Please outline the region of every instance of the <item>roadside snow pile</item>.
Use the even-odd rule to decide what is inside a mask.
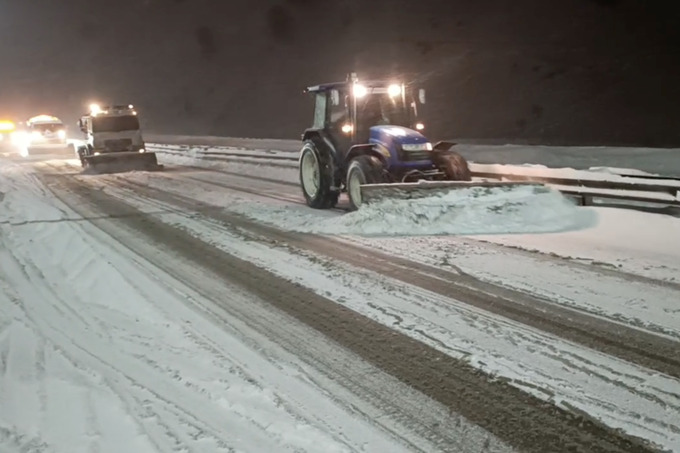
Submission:
[[[254,210],[252,204],[236,206],[235,210],[249,217],[297,231],[327,234],[343,234],[367,236],[409,236],[457,234],[461,235],[484,234],[545,233],[587,228],[595,224],[596,216],[593,211],[580,209],[558,192],[548,188],[537,186],[492,187],[477,187],[455,190],[438,196],[409,200],[386,199],[364,206],[356,212],[330,218],[322,218],[306,210],[260,205]]]
[[[228,173],[241,175],[245,177],[252,176],[259,178],[267,178],[277,181],[299,183],[298,161],[277,160],[264,158],[262,153],[253,153],[253,157],[230,156],[226,151],[223,156],[204,156],[205,149],[194,147],[190,148],[182,153],[177,151],[170,152],[162,145],[150,145],[149,149],[156,152],[160,163],[180,166],[199,167],[212,169]],[[207,150],[218,153],[220,149]]]

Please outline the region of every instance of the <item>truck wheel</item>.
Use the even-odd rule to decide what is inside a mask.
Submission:
[[[361,155],[351,160],[347,173],[347,192],[349,196],[350,210],[355,211],[362,205],[362,198],[360,186],[366,184],[379,184],[385,182],[383,175],[383,167],[382,163],[377,157],[369,155]]]
[[[448,151],[439,155],[437,159],[438,165],[445,174],[448,180],[455,181],[471,181],[471,173],[466,159],[458,153],[452,151]]]
[[[87,168],[88,164],[86,160],[84,158],[87,154],[87,147],[83,146],[81,146],[76,149],[76,153],[81,163],[82,168]]]
[[[331,153],[324,149],[319,150],[312,141],[306,141],[301,151],[299,166],[301,187],[307,203],[310,207],[317,209],[329,209],[335,207],[338,201],[339,196],[339,192],[330,190],[333,185]]]

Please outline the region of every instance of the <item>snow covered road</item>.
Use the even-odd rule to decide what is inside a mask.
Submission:
[[[0,393],[0,437],[10,449],[42,444],[56,451],[85,451],[90,442],[102,451],[116,450],[115,438],[104,435],[104,414],[74,410],[68,426],[61,427],[48,408],[60,397],[45,391],[54,374],[70,384],[75,399],[98,391],[119,410],[116,424],[128,449],[138,451],[219,451],[219,446],[240,451],[416,451],[563,451],[571,445],[579,451],[644,451],[644,447],[591,422],[601,423],[674,452],[680,440],[680,360],[677,356],[679,288],[661,273],[625,274],[613,269],[458,238],[371,238],[348,236],[330,242],[292,233],[311,213],[299,207],[298,189],[279,182],[176,167],[163,173],[77,176],[78,170],[61,162],[3,167],[2,265],[5,284],[0,339],[5,388],[22,389]],[[541,310],[558,318],[562,310],[574,310],[560,328],[530,321]],[[569,334],[581,320],[603,330],[590,340]],[[26,354],[44,365],[21,369]],[[312,213],[333,222],[342,212]],[[631,336],[631,345],[624,345],[615,326]],[[400,256],[391,261],[377,249]],[[52,368],[45,372],[46,350]],[[257,222],[276,223],[278,230]],[[541,268],[537,279],[527,277]],[[654,358],[653,350],[666,356]]]
[[[163,451],[409,451],[417,447],[430,450],[422,438],[407,448],[409,442],[396,440],[368,419],[371,407],[352,396],[339,403],[342,393],[327,375],[311,369],[281,347],[240,320],[220,311],[202,296],[135,255],[50,196],[34,179],[20,168],[2,169],[3,209],[2,254],[0,357],[0,451]],[[253,311],[250,315],[272,332],[314,343],[315,355],[329,355],[344,366],[354,366],[357,359],[339,351],[312,331],[293,325],[280,313],[265,313],[251,295],[202,275],[202,291],[208,288]],[[388,379],[365,365],[355,367],[357,373],[372,374],[384,389],[404,394],[404,400],[422,410],[432,405]],[[386,430],[396,430],[386,416]]]

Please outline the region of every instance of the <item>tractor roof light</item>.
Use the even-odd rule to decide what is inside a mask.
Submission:
[[[98,104],[94,103],[92,104],[90,104],[89,109],[90,107],[90,112],[92,115],[96,115],[101,112],[101,108]]]
[[[400,85],[396,84],[392,84],[388,86],[388,95],[391,97],[395,97],[400,95],[402,91],[402,89]]]

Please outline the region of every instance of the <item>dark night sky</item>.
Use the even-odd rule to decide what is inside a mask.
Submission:
[[[680,13],[671,3],[646,0],[417,0],[0,0],[0,115],[25,117],[45,111],[74,121],[91,99],[137,104],[150,131],[170,133],[297,138],[311,120],[310,100],[300,93],[305,85],[341,79],[351,70],[370,76],[401,74],[421,80],[428,89],[427,125],[432,138],[496,139],[550,143],[631,144],[680,147]]]

